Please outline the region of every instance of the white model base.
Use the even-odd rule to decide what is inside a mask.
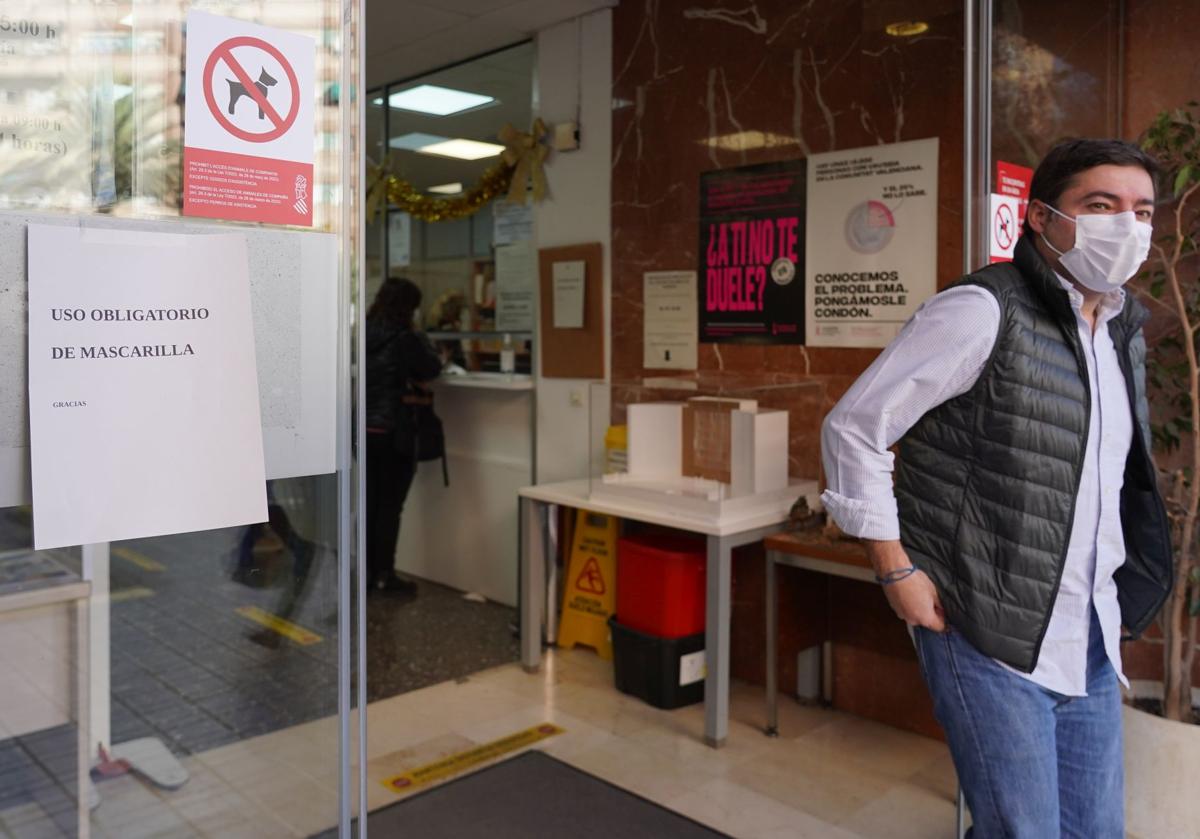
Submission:
[[[718,526],[729,520],[741,519],[751,512],[777,512],[785,516],[799,496],[807,496],[811,508],[817,503],[818,483],[812,480],[792,480],[787,487],[771,491],[734,497],[728,485],[705,479],[680,477],[674,478],[639,478],[626,473],[605,475],[602,481],[592,481],[590,495],[594,499],[623,504],[650,503],[659,509],[667,508],[682,516]]]

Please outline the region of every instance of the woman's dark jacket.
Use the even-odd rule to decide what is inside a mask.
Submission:
[[[431,381],[439,375],[442,365],[438,354],[426,336],[408,327],[398,329],[377,320],[368,320],[366,336],[366,427],[376,431],[410,431],[412,426],[412,404],[405,404],[405,397],[413,397],[416,393],[415,384]]]

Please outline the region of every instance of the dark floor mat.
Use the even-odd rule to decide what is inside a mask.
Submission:
[[[541,837],[583,839],[728,839],[727,835],[711,829],[536,750],[525,753],[369,814],[369,835],[374,839],[394,837],[419,837],[423,839],[537,839]],[[337,830],[330,830],[313,839],[336,839]]]

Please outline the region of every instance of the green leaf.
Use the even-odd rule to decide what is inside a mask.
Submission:
[[[1184,166],[1176,175],[1174,186],[1174,193],[1177,198],[1182,193],[1189,183],[1191,178],[1192,166]]]

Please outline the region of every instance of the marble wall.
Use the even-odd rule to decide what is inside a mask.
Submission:
[[[803,157],[811,153],[936,136],[940,138],[938,281],[945,284],[961,271],[962,109],[962,4],[953,0],[766,0],[749,4],[691,0],[625,0],[614,13],[613,156],[613,380],[637,379],[650,372],[642,368],[642,274],[651,270],[693,269],[697,267],[699,179],[703,171]],[[820,384],[820,397],[792,423],[792,474],[802,477],[819,477],[818,433],[821,417],[872,359],[876,351],[736,344],[701,344],[698,362],[703,378],[729,377],[744,385],[808,379]],[[927,33],[900,39],[885,33],[886,24],[915,17],[930,24]]]
[[[712,0],[626,0],[614,10],[612,233],[613,377],[618,383],[664,372],[642,369],[642,272],[697,268],[700,173],[709,170],[806,157],[811,153],[931,137],[939,137],[937,279],[941,286],[960,276],[962,265],[962,4],[957,0],[768,0],[739,4]],[[937,732],[906,635],[875,588],[782,568],[780,668],[782,686],[795,685],[796,651],[828,637],[835,641],[835,705],[927,734]],[[819,477],[819,421],[876,354],[875,350],[702,343],[697,377],[706,390],[802,381],[792,393],[791,474],[801,477]],[[762,682],[762,554],[753,548],[740,552],[735,564],[732,648],[735,677]],[[887,24],[912,18],[930,24],[925,34],[900,39],[884,32]],[[614,417],[619,420],[634,391],[618,386],[613,391]]]
[[[805,157],[811,153],[935,136],[940,139],[937,280],[942,287],[962,273],[963,2],[957,0],[627,0],[614,9],[613,68],[612,251],[613,379],[618,383],[664,372],[642,368],[642,273],[654,270],[694,270],[698,262],[699,177],[708,170]],[[995,0],[993,157],[1032,166],[1054,142],[1067,136],[1137,135],[1159,109],[1183,104],[1200,90],[1200,65],[1188,59],[1200,32],[1200,15],[1193,0]],[[794,684],[796,651],[825,637],[835,641],[835,705],[878,719],[927,732],[936,731],[905,635],[876,589],[786,569],[781,580],[781,685]],[[701,344],[697,379],[746,385],[799,381],[814,384],[792,424],[792,474],[819,477],[818,423],[877,351],[758,345]],[[735,677],[762,680],[762,552],[747,548],[735,562],[733,652]],[[1128,650],[1132,675],[1153,678],[1160,647],[1135,645]],[[903,20],[923,20],[930,28],[914,38],[891,37],[884,27]],[[627,401],[637,389],[614,387],[613,413],[618,422]]]

